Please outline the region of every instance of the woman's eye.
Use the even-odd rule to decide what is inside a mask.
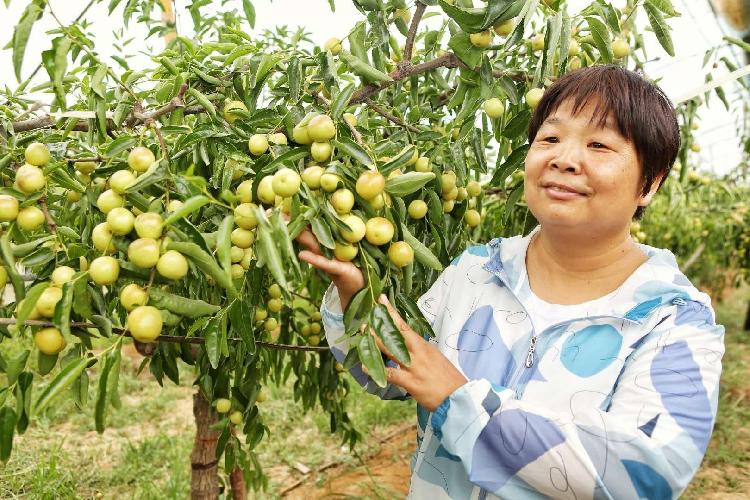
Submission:
[[[545,142],[549,142],[554,143],[558,142],[558,138],[554,136],[548,136],[550,137],[546,137],[542,140]]]
[[[606,148],[607,146],[599,142],[594,142],[590,144],[593,146],[591,147],[598,148]]]

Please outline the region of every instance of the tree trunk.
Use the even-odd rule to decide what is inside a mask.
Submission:
[[[246,487],[243,472],[239,467],[235,467],[232,472],[230,476],[231,490],[233,500],[246,500],[247,497],[246,492]]]
[[[209,428],[217,421],[217,415],[199,389],[195,395],[193,409],[196,426],[196,432],[194,446],[191,455],[191,467],[192,471],[191,484],[191,500],[213,500],[219,497],[218,464],[216,457],[216,451],[217,443],[220,433]]]

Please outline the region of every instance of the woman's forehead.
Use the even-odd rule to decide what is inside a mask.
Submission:
[[[620,133],[614,114],[611,110],[607,110],[602,103],[595,99],[588,100],[578,105],[571,99],[567,99],[559,104],[555,109],[553,109],[543,123],[550,125],[562,125],[583,124],[587,127],[608,129],[615,132]]]

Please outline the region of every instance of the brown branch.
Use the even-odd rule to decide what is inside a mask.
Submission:
[[[188,88],[184,84],[178,94],[170,102],[155,110],[147,113],[135,106],[129,117],[124,122],[126,127],[131,128],[140,124],[146,124],[151,120],[156,120],[162,116],[172,112],[179,108],[185,108],[185,115],[198,114],[206,111],[201,106],[187,107],[184,106],[184,89]],[[49,115],[26,120],[17,121],[13,123],[13,128],[15,132],[23,132],[40,129],[51,128],[55,127],[55,119]],[[77,124],[73,129],[75,131],[88,131],[89,127],[87,122],[83,121]],[[108,120],[107,130],[115,130],[123,124],[115,124],[112,120]]]
[[[86,162],[102,162],[106,161],[106,159],[100,155],[99,155],[95,157],[80,157],[66,158],[66,162],[67,161],[71,163]]]
[[[409,64],[412,58],[414,42],[419,24],[426,9],[426,5],[418,0],[416,2],[416,8],[407,36],[403,57],[402,65]]]
[[[39,204],[44,215],[47,227],[48,227],[51,234],[56,235],[57,233],[57,225],[55,221],[52,217],[48,209],[46,202],[46,196],[42,196],[39,200]]]
[[[353,94],[350,104],[357,104],[365,101],[367,98],[392,85],[396,82],[412,76],[428,72],[441,67],[450,68],[459,68],[468,69],[474,71],[479,71],[479,68],[471,68],[463,62],[453,53],[448,53],[444,55],[423,63],[415,65],[408,63],[404,64],[389,74],[393,80],[383,82],[379,84],[368,84],[357,91]],[[494,70],[492,73],[494,78],[499,78],[508,76],[516,80],[522,81],[526,78],[523,73],[519,73],[499,70]]]
[[[256,345],[263,347],[280,350],[306,351],[317,352],[327,351],[329,347],[309,346],[301,346],[297,345],[273,343],[256,340]],[[205,339],[201,337],[192,337],[165,335],[159,335],[155,341],[172,343],[205,344]],[[27,326],[31,326],[52,327],[57,326],[53,322],[41,320],[26,320],[22,323]],[[99,329],[98,325],[92,323],[82,322],[70,322],[69,326],[73,328],[92,328]],[[0,318],[0,325],[16,325],[16,319],[14,318]],[[112,330],[125,336],[133,337],[126,329],[119,327],[112,327]],[[243,339],[237,338],[228,338],[227,340],[233,342],[239,342]]]
[[[392,85],[396,82],[405,78],[430,71],[442,67],[458,67],[460,62],[456,55],[449,53],[442,56],[420,64],[415,65],[411,64],[406,64],[398,68],[389,74],[394,81],[386,81],[379,84],[369,84],[356,91],[350,100],[350,104],[356,104],[364,102],[366,98]]]
[[[389,112],[378,105],[368,97],[364,99],[367,106],[377,113],[384,117],[390,121],[413,132],[418,133],[419,129],[411,125],[406,123],[402,120]]]

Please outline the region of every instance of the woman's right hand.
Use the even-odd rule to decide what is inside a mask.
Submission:
[[[331,279],[338,291],[343,312],[353,296],[360,290],[365,287],[365,280],[362,271],[351,262],[343,262],[338,260],[326,258],[322,253],[318,241],[308,227],[295,239],[307,249],[298,253],[299,258],[326,273]]]

